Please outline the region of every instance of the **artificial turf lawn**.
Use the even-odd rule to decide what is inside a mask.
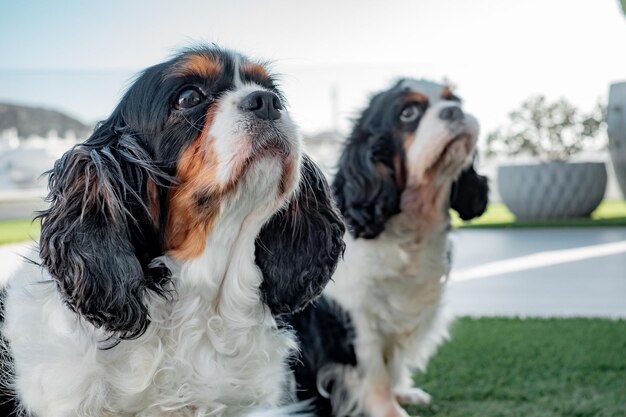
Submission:
[[[407,408],[411,415],[446,417],[622,417],[626,416],[626,322],[596,319],[524,319],[485,318],[479,319],[462,318],[452,327],[452,340],[443,345],[430,363],[426,374],[416,374],[416,384],[434,396],[430,406]]]
[[[40,222],[29,219],[27,220],[10,220],[0,221],[0,245],[4,244],[20,242],[29,240],[39,237]]]
[[[488,228],[511,227],[519,228],[542,227],[572,227],[605,226],[626,226],[626,200],[604,200],[591,215],[591,218],[536,221],[516,221],[515,217],[503,203],[493,203],[489,205],[487,210],[483,216],[468,222],[463,222],[454,211],[451,210],[452,222],[455,227],[472,228]]]

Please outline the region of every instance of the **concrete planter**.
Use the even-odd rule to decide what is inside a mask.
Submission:
[[[609,142],[609,150],[618,182],[625,198],[626,198],[626,82],[616,83],[611,85],[609,96],[609,102],[607,112],[607,119]]]
[[[516,216],[518,220],[541,220],[586,217],[598,206],[604,196],[607,183],[607,175],[605,163],[581,163],[549,162],[539,164],[502,166],[498,167],[498,190],[503,201]]]

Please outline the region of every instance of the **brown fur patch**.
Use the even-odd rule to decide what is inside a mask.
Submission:
[[[385,164],[381,162],[378,162],[374,164],[375,169],[380,176],[387,176],[388,174],[389,169],[388,168]]]
[[[401,197],[401,211],[408,214],[417,221],[412,222],[413,227],[420,227],[423,225],[430,225],[437,224],[443,214],[441,208],[444,204],[444,200],[450,187],[435,187],[431,182],[426,185],[422,185],[407,187]]]
[[[445,86],[442,92],[441,97],[443,100],[450,98],[453,94],[451,89],[449,86]]]
[[[213,148],[213,139],[206,140],[207,133],[210,128],[214,113],[210,110],[203,130],[189,147],[184,151],[179,160],[176,175],[179,182],[170,192],[169,202],[168,223],[166,234],[166,248],[170,256],[180,259],[187,259],[199,256],[205,247],[207,235],[211,230],[219,213],[222,196],[222,192],[216,183],[217,156]]]
[[[413,91],[409,91],[404,97],[404,101],[405,103],[409,102],[426,103],[428,102],[428,97],[418,92]]]
[[[393,163],[393,171],[394,181],[398,188],[403,189],[406,183],[406,172],[403,162],[403,154],[398,153],[394,156]],[[381,177],[391,176],[392,172],[390,167],[385,164],[381,162],[377,162],[373,165],[376,171]]]
[[[411,132],[413,133],[408,134],[404,137],[403,144],[403,146],[406,152],[408,152],[414,141],[416,136],[415,132]]]
[[[207,78],[215,77],[221,73],[223,66],[221,62],[209,56],[202,54],[189,54],[180,62],[174,66],[170,74],[172,76],[176,76],[183,77],[192,75],[196,75]]]
[[[396,184],[400,189],[404,189],[406,182],[406,169],[403,163],[404,156],[398,153],[394,156],[393,163],[394,161],[395,181]]]
[[[245,157],[241,158],[232,169],[231,179],[225,184],[217,184],[217,173],[218,157],[213,147],[214,138],[207,139],[214,113],[210,110],[203,130],[189,147],[184,151],[179,160],[176,175],[179,184],[171,189],[169,200],[168,223],[166,234],[166,249],[169,255],[178,259],[190,259],[199,256],[203,251],[206,245],[207,237],[212,230],[220,213],[222,200],[238,185],[238,179],[243,176],[252,163],[252,159]],[[279,191],[283,194],[292,187],[296,177],[294,173],[295,165],[293,154],[288,156],[282,154],[283,162],[283,171]],[[256,154],[255,158],[262,157]]]
[[[263,65],[255,63],[251,63],[247,62],[241,66],[241,72],[244,74],[264,79],[269,78],[269,74],[268,74],[266,69]]]

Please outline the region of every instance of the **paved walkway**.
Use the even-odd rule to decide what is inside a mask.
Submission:
[[[577,316],[626,318],[626,228],[609,228],[539,229],[475,229],[456,230],[452,236],[455,247],[454,265],[447,294],[448,302],[455,314],[477,316]],[[20,255],[27,251],[30,244],[0,246],[0,284],[15,271],[21,261]]]
[[[454,266],[448,293],[448,303],[456,314],[478,316],[491,315],[514,316],[577,316],[626,318],[626,228],[527,229],[475,229],[458,230],[454,232],[455,253]]]

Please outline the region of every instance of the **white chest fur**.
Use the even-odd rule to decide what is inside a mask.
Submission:
[[[447,322],[442,311],[442,300],[449,264],[447,232],[447,225],[443,223],[416,238],[415,233],[404,228],[402,214],[391,219],[383,233],[374,240],[354,239],[347,234],[345,258],[339,265],[333,281],[326,287],[326,293],[336,300],[350,312],[357,329],[357,344],[373,346],[380,346],[381,350],[400,349],[411,366],[423,367],[436,346],[447,334]],[[428,336],[436,339],[435,346],[424,339]],[[439,329],[433,334],[435,326]]]
[[[281,402],[288,372],[285,360],[295,347],[294,337],[288,332],[279,330],[267,307],[261,301],[258,288],[262,277],[254,262],[254,239],[240,239],[233,235],[221,236],[215,234],[209,241],[205,252],[200,258],[182,263],[162,259],[171,267],[176,290],[169,301],[153,296],[147,301],[152,322],[146,333],[137,339],[124,341],[109,349],[101,349],[112,344],[104,333],[78,317],[64,305],[55,286],[41,269],[27,264],[11,282],[8,291],[5,330],[15,361],[15,386],[24,403],[38,416],[49,417],[114,415],[119,416],[197,416],[214,415],[233,416],[252,406],[272,406]],[[259,232],[247,229],[245,220],[239,235]],[[222,226],[219,230],[234,230]]]

